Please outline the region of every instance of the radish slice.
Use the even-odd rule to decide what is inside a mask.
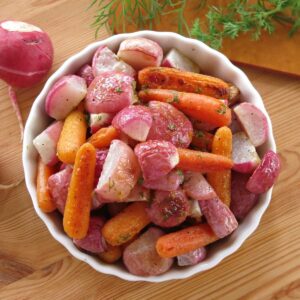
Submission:
[[[130,65],[137,71],[147,67],[154,66],[160,66],[163,56],[163,51],[159,44],[151,40],[144,38],[131,38],[133,39],[128,39],[121,42],[117,55],[123,60]]]
[[[232,157],[234,164],[233,169],[238,172],[243,173],[252,173],[256,167],[257,167],[260,162],[260,159],[258,155],[254,146],[248,138],[244,132],[238,132],[233,135],[233,146]]]
[[[139,105],[134,106],[130,106],[125,108],[118,113],[114,118],[111,124],[116,128],[122,131],[126,134],[133,139],[141,142],[146,140],[150,129],[152,125],[152,115],[150,109],[147,107]]]
[[[195,265],[202,261],[206,258],[207,251],[206,251],[205,247],[202,247],[197,249],[182,255],[178,256],[177,255],[178,266],[188,266]]]
[[[200,70],[199,66],[190,59],[183,54],[181,52],[174,48],[172,48],[168,53],[164,59],[161,65],[161,66],[166,67],[175,68],[180,70],[198,73],[200,72]]]
[[[99,130],[101,128],[110,125],[113,119],[114,115],[115,114],[102,113],[98,113],[100,114],[90,114],[89,121],[89,125],[91,129],[91,132],[92,134]]]
[[[134,77],[136,73],[134,69],[129,65],[123,61],[120,60],[115,53],[110,50],[107,46],[100,46],[95,53],[93,58],[92,67],[93,73],[95,77],[96,77],[107,71],[115,71],[123,73],[128,75]]]
[[[87,93],[87,88],[86,83],[84,79],[76,75],[68,75],[64,76],[57,81],[51,89],[47,96],[45,103],[45,109],[49,116],[53,117],[54,119],[61,120],[65,118],[85,97]]]
[[[254,146],[257,147],[261,145],[266,141],[268,133],[268,125],[266,117],[263,112],[254,105],[253,104],[244,102],[238,105],[234,108],[234,112],[235,112],[243,128]]]
[[[53,123],[41,133],[33,140],[33,143],[36,149],[40,155],[41,157],[42,162],[47,165],[51,166],[57,163],[58,159],[56,154],[57,150],[57,145],[63,126],[63,122],[61,121],[57,121]]]

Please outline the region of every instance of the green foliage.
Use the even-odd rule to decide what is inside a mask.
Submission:
[[[250,33],[254,40],[258,40],[263,31],[267,32],[271,35],[275,30],[275,24],[278,23],[289,26],[289,36],[294,34],[300,29],[300,0],[258,0],[253,4],[249,4],[249,0],[233,0],[225,7],[209,6],[206,18],[202,21],[196,18],[191,29],[190,29],[183,14],[185,7],[189,4],[187,0],[178,1],[166,0],[114,0],[110,1],[100,0],[93,0],[90,6],[97,6],[97,13],[93,24],[96,28],[96,34],[101,27],[108,26],[113,33],[117,29],[122,32],[126,32],[126,28],[129,23],[140,29],[152,29],[154,21],[158,23],[161,17],[170,15],[177,17],[178,32],[186,34],[202,41],[217,49],[221,47],[224,38],[236,39],[241,34]],[[200,0],[197,9],[204,9],[207,0]]]

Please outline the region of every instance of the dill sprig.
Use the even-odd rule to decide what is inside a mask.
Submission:
[[[200,40],[217,49],[221,48],[222,44],[224,38],[236,39],[241,34],[250,33],[253,40],[259,40],[263,31],[272,34],[276,29],[276,23],[289,26],[289,36],[294,34],[300,29],[300,0],[258,0],[254,3],[247,0],[232,0],[228,5],[216,7],[211,5],[207,6],[207,2],[213,3],[213,1],[200,0],[196,9],[200,10],[207,9],[205,18],[194,20],[192,28],[190,28],[184,14],[185,9],[189,2],[188,0],[175,1],[169,0],[113,0],[109,1],[105,0],[92,0],[90,7],[97,6],[97,13],[93,25],[96,29],[96,36],[100,28],[104,26],[108,27],[113,32],[127,32],[127,25],[132,25],[138,29],[152,29],[154,24],[158,24],[161,17],[169,15],[176,18],[178,26],[178,33],[185,34]]]

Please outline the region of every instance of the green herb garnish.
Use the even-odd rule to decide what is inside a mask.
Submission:
[[[176,131],[176,125],[172,123],[169,123],[167,127],[168,129],[168,130],[172,131]]]
[[[110,178],[109,177],[108,188],[109,186],[109,191],[115,186],[115,182]]]
[[[195,130],[194,133],[194,135],[198,138],[203,138],[205,135],[203,131],[199,130]]]
[[[221,105],[220,103],[220,107],[215,111],[219,114],[222,115],[226,114],[227,108],[227,106],[223,103]]]
[[[115,92],[119,94],[123,93],[123,91],[121,87],[117,87],[115,90]]]
[[[143,177],[139,177],[137,183],[139,184],[137,185],[142,185],[144,181],[144,178]]]

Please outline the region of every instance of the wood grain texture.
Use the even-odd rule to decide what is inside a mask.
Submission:
[[[155,284],[139,282],[134,283],[98,273],[84,263],[72,258],[66,250],[52,238],[42,221],[36,216],[24,183],[12,190],[0,193],[0,299],[173,299],[274,299],[300,299],[300,222],[299,218],[300,210],[299,192],[300,186],[300,103],[299,99],[300,83],[297,79],[273,73],[267,73],[248,67],[244,69],[261,94],[272,119],[278,150],[282,160],[282,172],[274,189],[272,201],[257,230],[235,254],[226,259],[216,268],[188,279]],[[89,27],[94,11],[85,11],[89,1],[46,0],[20,0],[16,2],[1,0],[0,19],[8,18],[21,19],[35,24],[45,29],[53,39],[55,50],[55,60],[52,72],[68,57],[81,49],[87,44],[94,41],[94,31]],[[4,83],[0,83],[0,115],[3,128],[0,132],[0,183],[8,183],[22,178],[21,147],[19,140],[18,125],[7,96],[7,89]],[[34,88],[18,91],[23,117],[26,118],[34,99],[42,88],[42,83]],[[107,33],[101,32],[99,37],[105,37]]]

